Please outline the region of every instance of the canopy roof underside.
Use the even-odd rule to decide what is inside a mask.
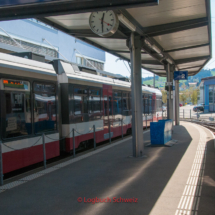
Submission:
[[[196,75],[212,57],[211,25],[210,4],[210,0],[160,0],[158,4],[160,5],[116,10],[117,13],[122,13],[132,24],[136,26],[136,33],[142,36],[143,40],[147,38],[163,52],[159,54],[143,43],[142,52],[142,67],[147,70],[152,72],[160,76],[166,76],[166,72],[164,67],[167,58],[175,64],[178,70],[188,70],[189,75]],[[112,37],[104,38],[97,35],[91,31],[88,23],[90,13],[81,13],[77,14],[71,14],[38,18],[39,20],[48,24],[64,32],[112,54],[130,62],[130,51],[126,44],[126,40],[130,37],[131,30],[120,22],[119,29]]]

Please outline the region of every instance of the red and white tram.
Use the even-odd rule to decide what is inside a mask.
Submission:
[[[45,139],[46,145],[46,153],[47,159],[49,159],[60,155],[59,142],[59,135],[56,116],[57,114],[57,76],[52,65],[14,56],[0,53],[0,89],[1,93],[0,102],[0,107],[1,119],[0,126],[2,144],[3,160],[3,173],[7,173],[39,162],[43,161],[43,148],[41,134],[44,132],[54,139],[57,140]]]
[[[61,135],[66,138],[64,149],[68,152],[73,150],[73,137],[71,132],[73,128],[76,130],[75,135],[75,147],[85,146],[88,142],[93,140],[93,132],[92,128],[95,124],[96,136],[96,143],[109,139],[109,134],[113,138],[122,135],[122,123],[123,125],[123,135],[131,131],[131,86],[130,82],[127,82],[97,75],[95,72],[91,71],[88,73],[79,70],[78,66],[61,60],[55,60],[53,64],[58,75],[58,78],[61,90],[61,97],[62,131]],[[143,126],[149,126],[151,121],[156,121],[162,118],[162,92],[156,88],[142,86],[143,94]]]
[[[72,152],[73,146],[72,128],[75,128],[75,148],[85,147],[93,141],[93,127],[95,124],[96,136],[96,144],[108,139],[110,134],[112,138],[121,136],[123,124],[123,134],[131,132],[131,87],[129,82],[113,79],[97,75],[97,71],[88,69],[81,71],[77,65],[60,60],[55,60],[50,64],[40,62],[11,55],[0,53],[0,111],[1,115],[0,128],[2,144],[3,158],[3,172],[6,173],[37,163],[43,161],[43,151],[41,134],[46,133],[46,158],[49,159],[60,155],[60,151]],[[150,125],[150,121],[156,121],[162,118],[162,95],[159,89],[143,86],[143,127]],[[65,137],[63,141],[58,140]]]

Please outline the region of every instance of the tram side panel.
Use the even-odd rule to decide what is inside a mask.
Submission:
[[[48,91],[54,84],[46,84],[42,81],[24,77],[12,76],[1,74],[0,80],[1,92],[1,136],[3,144],[2,146],[3,156],[3,172],[6,173],[43,161],[43,150],[41,134],[43,132],[52,139],[45,138],[46,146],[46,155],[47,159],[54,157],[59,156],[59,142],[58,140],[59,136],[57,130],[55,93]],[[44,88],[37,91],[35,87]],[[46,91],[42,91],[46,88]]]
[[[73,84],[71,83],[61,83],[62,95],[62,99],[68,101],[68,103],[62,101],[62,133],[65,138],[65,148],[66,152],[70,152],[73,148],[73,130],[74,128],[75,144],[75,148],[82,147],[87,147],[93,140],[93,127],[95,124],[96,136],[96,143],[101,142],[104,140],[103,136],[104,132],[103,119],[102,96],[102,88],[90,86]],[[64,86],[68,85],[68,87]]]
[[[123,134],[129,133],[128,132],[130,128],[131,130],[131,106],[130,99],[131,94],[130,91],[126,91],[125,89],[121,90],[118,90],[114,89],[113,92],[113,110],[114,120],[113,124],[114,130],[114,137],[121,136],[123,130]]]

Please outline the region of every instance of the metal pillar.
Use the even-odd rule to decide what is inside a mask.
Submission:
[[[0,139],[0,186],[4,185],[3,184],[3,164],[2,151],[2,142]]]
[[[176,109],[175,104],[175,90],[173,90],[173,124],[174,126],[175,116],[175,107]],[[173,88],[175,88],[175,81],[173,78]],[[173,74],[174,74],[174,73],[173,72]]]
[[[45,140],[45,135],[43,132],[42,136],[43,146],[43,157],[44,169],[46,169],[46,153]]]
[[[94,139],[94,150],[96,150],[96,142],[95,129],[95,125],[93,125],[93,129]]]
[[[173,99],[171,95],[171,91],[172,92],[170,85],[167,92],[167,117],[168,119],[172,119],[173,121]],[[168,82],[172,82],[173,84],[173,72],[171,71],[172,69],[170,64],[169,63],[166,65],[167,81]]]
[[[143,111],[142,100],[142,81],[141,60],[141,40],[140,36],[136,36],[134,35],[136,34],[132,33],[131,34],[129,45],[131,57],[131,76],[132,106],[132,133],[133,153],[133,157],[141,157],[143,154],[144,145],[143,144],[143,133],[142,129],[143,125],[142,109]]]
[[[123,140],[123,117],[121,120],[121,134]]]
[[[175,125],[179,125],[179,82],[177,79],[175,82]]]
[[[75,152],[76,154],[75,149],[75,130],[74,127],[72,131],[73,135],[73,156],[75,159]]]

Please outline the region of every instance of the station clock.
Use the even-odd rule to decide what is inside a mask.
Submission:
[[[102,37],[107,37],[111,36],[117,31],[119,24],[118,16],[117,15],[114,11],[110,10],[108,11],[106,11],[92,12],[89,18],[89,25],[92,31],[96,34]]]

